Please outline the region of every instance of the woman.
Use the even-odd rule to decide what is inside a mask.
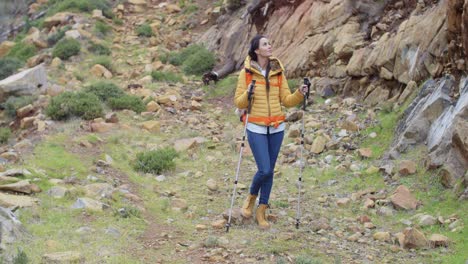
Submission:
[[[239,76],[234,102],[237,107],[242,109],[248,107],[248,87],[252,79],[256,80],[251,111],[248,118],[247,129],[248,141],[256,162],[258,170],[254,176],[250,188],[250,192],[241,209],[241,214],[246,218],[252,217],[256,198],[260,192],[259,205],[256,212],[256,219],[261,229],[267,229],[271,225],[266,221],[265,212],[268,206],[269,198],[273,183],[273,176],[275,165],[284,135],[285,123],[285,117],[281,106],[292,107],[301,103],[307,90],[305,85],[292,94],[288,86],[283,67],[279,60],[273,57],[271,45],[266,37],[258,35],[251,40],[249,52]]]

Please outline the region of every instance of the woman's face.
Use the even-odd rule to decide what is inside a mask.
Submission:
[[[268,39],[266,38],[261,38],[259,42],[259,46],[257,50],[255,50],[255,52],[257,55],[258,56],[266,57],[267,58],[271,56],[272,56],[272,48],[270,43]]]

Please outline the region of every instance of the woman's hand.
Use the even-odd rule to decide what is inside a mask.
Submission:
[[[303,95],[306,95],[308,91],[308,87],[307,85],[303,85],[299,88],[299,92]]]

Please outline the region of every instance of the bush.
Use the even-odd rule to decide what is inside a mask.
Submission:
[[[159,174],[164,171],[170,170],[175,168],[175,164],[174,160],[178,155],[174,148],[162,148],[164,149],[155,150],[146,152],[138,153],[136,157],[136,161],[134,167],[138,171],[142,171],[146,173],[150,173]]]
[[[53,34],[47,38],[47,41],[49,46],[53,46],[60,40],[65,36],[65,32],[71,29],[71,27],[67,25],[59,30],[59,31],[54,34]]]
[[[195,4],[191,4],[187,6],[186,6],[183,11],[184,14],[190,14],[195,12],[198,11],[199,7]]]
[[[4,58],[0,58],[0,80],[2,80],[14,74],[18,68],[20,68],[23,64],[19,59],[12,57],[8,57]]]
[[[53,0],[49,1],[49,7],[48,16],[49,16],[59,12],[68,11],[86,12],[90,12],[95,9],[106,10],[111,8],[111,4],[106,0]]]
[[[11,132],[9,128],[5,127],[1,127],[0,130],[0,144],[4,144],[7,143],[9,138],[10,138],[11,134]]]
[[[212,69],[214,66],[216,60],[214,55],[204,47],[202,45],[201,48],[195,53],[191,55],[184,61],[183,66],[183,71],[187,74],[200,75],[207,71]]]
[[[173,83],[179,82],[183,82],[183,78],[179,75],[175,73],[171,72],[152,71],[151,74],[153,80],[158,81],[163,81]]]
[[[112,27],[107,24],[106,23],[101,21],[97,21],[94,28],[95,32],[102,35],[106,35],[111,31]]]
[[[112,8],[105,8],[107,9],[102,9],[103,16],[109,19],[113,20],[115,17],[114,12],[113,14]]]
[[[130,95],[125,95],[123,96],[109,99],[108,102],[109,108],[110,106],[112,110],[116,110],[129,109],[135,111],[135,112],[140,113],[146,109],[145,105],[141,99],[139,97]]]
[[[192,55],[197,53],[203,46],[194,44],[196,45],[191,45],[187,47],[180,52],[170,52],[166,54],[167,58],[166,60],[171,64],[177,66],[179,66],[183,64],[185,60],[186,60]]]
[[[183,65],[183,71],[188,74],[200,75],[207,71],[212,69],[214,65],[216,60],[215,56],[202,45],[198,45],[194,44],[187,47],[180,52],[171,52],[160,55],[160,60],[164,63],[168,62],[173,65],[178,66]]]
[[[103,66],[108,69],[108,70],[113,71],[112,60],[109,56],[98,56],[93,59],[91,63],[91,66],[94,66],[95,64],[99,64]]]
[[[62,59],[62,60],[66,60],[72,56],[79,54],[81,45],[80,42],[74,39],[70,38],[65,38],[61,40],[60,40],[54,48],[52,53],[53,57],[58,57]]]
[[[101,102],[97,96],[91,93],[83,92],[73,93],[75,92],[65,92],[53,98],[52,99],[49,105],[46,109],[46,114],[55,120],[63,120],[68,118],[74,116],[80,117],[86,120],[90,120],[99,117],[103,116],[103,110]]]
[[[12,262],[14,264],[25,264],[29,263],[29,260],[26,253],[22,250],[18,249],[17,254],[13,259]]]
[[[147,23],[140,25],[136,30],[136,31],[139,37],[140,36],[149,37],[153,36],[153,32],[151,26],[148,24]]]
[[[7,100],[3,105],[4,109],[5,107],[5,112],[9,117],[14,118],[16,117],[16,112],[18,109],[23,107],[34,102],[36,98],[37,97],[32,96],[28,96],[16,97],[12,96],[7,99]]]
[[[12,47],[12,48],[7,55],[7,57],[13,57],[19,59],[19,60],[24,62],[31,57],[32,57],[36,54],[37,50],[35,46],[31,44],[21,43],[16,43],[16,45]]]
[[[120,26],[124,24],[123,20],[119,18],[115,17],[112,19],[112,21],[113,23]]]
[[[112,82],[106,81],[99,81],[94,83],[93,83],[88,86],[84,88],[84,91],[90,93],[95,94],[101,101],[106,102],[110,99],[112,98],[116,98],[121,97],[125,95],[125,92]]]
[[[88,49],[89,51],[97,55],[111,55],[111,50],[107,47],[101,44],[96,43],[92,42],[90,45],[90,46]]]

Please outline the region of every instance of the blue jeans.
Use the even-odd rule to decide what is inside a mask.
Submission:
[[[251,149],[257,165],[258,170],[254,176],[250,189],[250,194],[256,195],[260,192],[259,204],[268,204],[269,198],[273,183],[273,177],[275,165],[277,159],[284,135],[284,131],[272,134],[259,134],[247,130],[248,140]]]

